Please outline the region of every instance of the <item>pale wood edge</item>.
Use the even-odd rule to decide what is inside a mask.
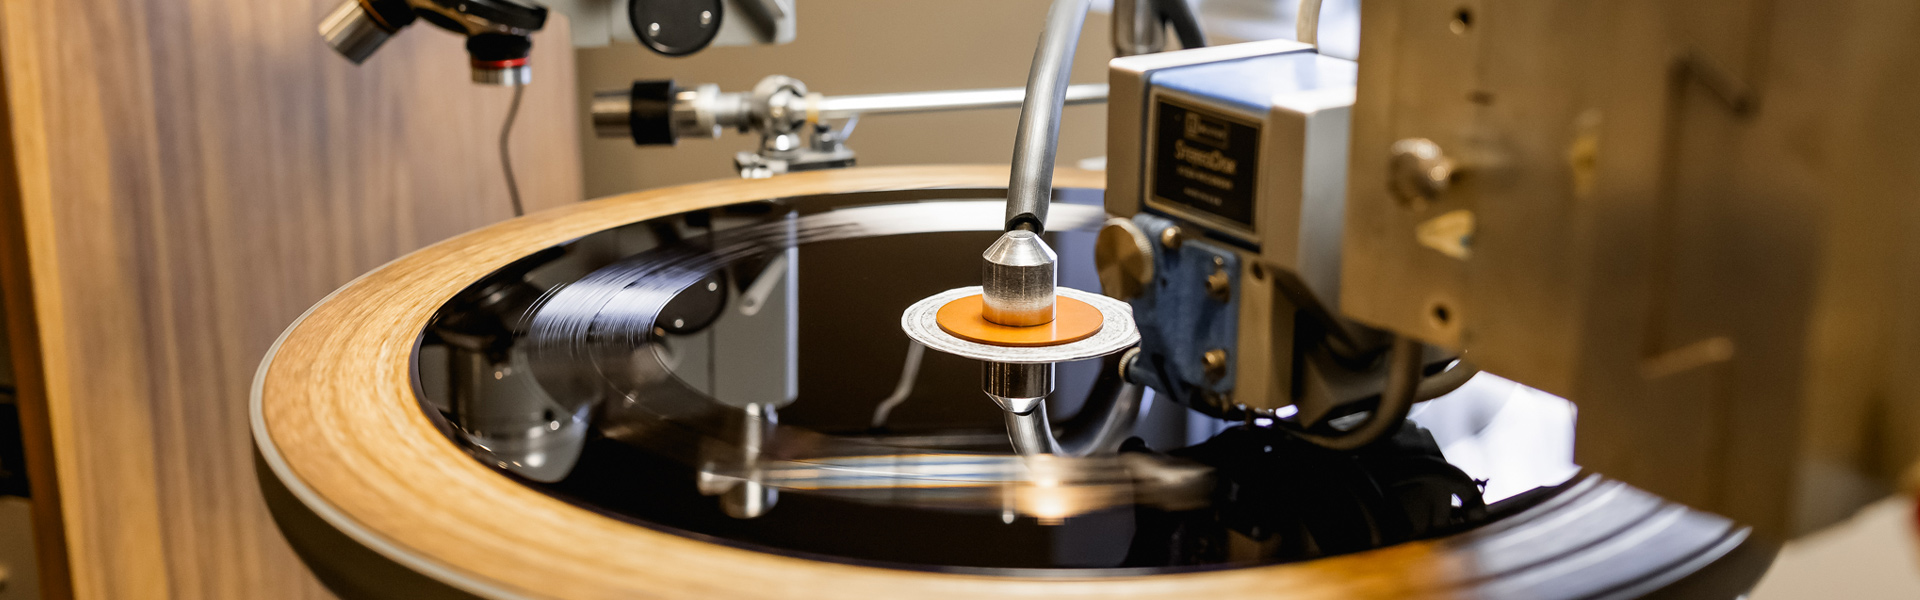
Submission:
[[[44,335],[42,329],[59,327],[58,285],[38,285],[35,280],[57,273],[51,237],[51,217],[44,186],[46,168],[43,117],[37,103],[39,88],[32,46],[16,25],[22,17],[13,1],[0,6],[0,71],[9,74],[0,78],[0,288],[4,289],[6,317],[15,376],[15,392],[30,489],[33,536],[40,597],[49,600],[74,598],[69,556],[53,422],[50,386],[58,379],[53,369],[64,369],[59,348],[45,348],[58,340],[57,328]]]
[[[409,364],[414,341],[434,311],[462,287],[525,254],[611,226],[708,207],[763,198],[891,189],[1005,187],[1006,167],[942,167],[861,168],[789,175],[770,180],[709,182],[619,196],[539,213],[465,234],[396,260],[342,288],[315,306],[283,334],[260,367],[252,400],[255,442],[274,473],[317,514],[386,557],[477,595],[500,598],[677,596],[772,597],[914,597],[1053,596],[1148,597],[1268,596],[1283,590],[1304,597],[1405,597],[1436,578],[1443,562],[1426,542],[1304,564],[1150,577],[1036,579],[912,572],[811,561],[723,547],[648,529],[567,505],[496,474],[465,455],[436,430],[414,399]],[[1056,187],[1104,187],[1099,173],[1061,169]]]

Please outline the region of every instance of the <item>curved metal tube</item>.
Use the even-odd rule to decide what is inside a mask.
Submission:
[[[1049,10],[1046,27],[1041,36],[1031,67],[1016,138],[1006,211],[1006,230],[1023,229],[1043,234],[1052,188],[1051,184],[1058,143],[1058,132],[1074,54],[1089,9],[1089,0],[1054,0]]]
[[[1021,455],[1060,454],[1060,447],[1052,432],[1045,403],[1041,402],[1032,410],[1026,413],[1003,412],[1010,441],[1016,453]]]
[[[908,341],[909,346],[903,362],[902,373],[892,393],[877,405],[870,423],[871,427],[877,429],[886,425],[892,411],[907,400],[911,395],[918,377],[919,370],[927,347],[915,341]]]
[[[1183,49],[1190,49],[1208,46],[1204,33],[1192,8],[1185,0],[1160,0],[1160,13],[1168,24],[1172,26]]]
[[[1103,396],[1109,400],[1096,407],[1091,403],[1097,396],[1077,415],[1066,423],[1062,435],[1055,437],[1043,402],[1027,414],[1004,412],[1010,440],[1016,452],[1023,455],[1048,454],[1072,457],[1092,456],[1116,450],[1132,431],[1142,404],[1144,388],[1123,382],[1116,392]],[[1090,418],[1084,418],[1089,411],[1094,411]]]
[[[1296,40],[1306,44],[1317,46],[1317,36],[1322,0],[1301,0],[1296,11]]]
[[[1061,423],[1061,433],[1056,437],[1043,402],[1026,414],[1004,413],[1010,440],[1016,452],[1023,455],[1048,454],[1072,457],[1081,457],[1113,452],[1131,435],[1136,421],[1142,411],[1145,388],[1125,381],[1119,374],[1119,354],[1104,359],[1102,375],[1088,392],[1087,399],[1077,414]]]

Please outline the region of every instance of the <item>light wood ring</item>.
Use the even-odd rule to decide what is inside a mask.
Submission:
[[[570,505],[484,467],[448,440],[424,414],[414,392],[411,365],[415,342],[435,311],[462,289],[521,256],[609,227],[706,208],[767,198],[900,189],[967,188],[1003,193],[1009,176],[1005,166],[854,169],[794,174],[767,180],[725,180],[629,194],[546,211],[461,235],[403,257],[353,281],[313,307],[282,336],[261,365],[252,396],[253,432],[270,498],[278,485],[335,531],[387,559],[475,596],[507,598],[984,598],[988,597],[1211,598],[1396,598],[1447,594],[1482,577],[1472,551],[1448,550],[1449,542],[1418,542],[1308,563],[1166,575],[1028,578],[918,572],[814,561],[721,546],[642,527]],[[1099,174],[1062,169],[1054,181],[1062,188],[1099,188]]]

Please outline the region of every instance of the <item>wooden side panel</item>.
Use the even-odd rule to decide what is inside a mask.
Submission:
[[[357,275],[410,250],[511,215],[495,145],[512,91],[470,84],[460,38],[422,25],[402,33],[360,68],[334,55],[314,32],[332,0],[150,2],[137,0],[3,0],[0,29],[18,199],[12,245],[25,253],[7,285],[31,283],[31,309],[15,312],[34,320],[64,533],[76,598],[292,598],[325,596],[283,543],[261,504],[253,477],[246,398],[257,363],[277,334],[309,305]],[[535,43],[536,85],[528,89],[514,143],[521,188],[530,210],[577,201],[580,193],[573,69],[564,23],[556,21]]]
[[[33,497],[30,505],[38,579],[37,591],[42,598],[68,598],[73,596],[68,568],[66,539],[60,525],[63,521],[47,408],[44,354],[40,343],[39,324],[33,309],[42,287],[33,282],[30,255],[46,255],[43,235],[32,241],[43,244],[39,249],[29,245],[29,218],[34,219],[36,229],[44,226],[44,210],[28,210],[22,200],[24,191],[16,149],[11,143],[0,143],[0,303],[4,303],[7,334],[7,369],[15,390],[24,453],[29,459],[27,476]],[[12,117],[6,103],[0,103],[0,140],[15,140]],[[10,97],[10,78],[0,77],[0,98]]]

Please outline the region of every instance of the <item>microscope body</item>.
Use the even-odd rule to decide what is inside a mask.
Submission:
[[[1391,0],[1364,4],[1358,75],[1322,91],[1304,83],[1336,72],[1323,57],[1286,66],[1279,41],[1117,59],[1113,64],[1107,210],[1123,218],[1102,241],[1103,286],[1134,303],[1144,343],[1129,376],[1203,412],[1221,416],[1323,418],[1360,406],[1369,380],[1366,360],[1377,334],[1414,338],[1430,346],[1428,377],[1448,357],[1572,400],[1579,408],[1575,459],[1584,467],[1785,539],[1824,526],[1887,494],[1920,452],[1920,398],[1896,363],[1920,342],[1909,303],[1920,261],[1910,249],[1920,227],[1912,202],[1920,127],[1901,112],[1920,96],[1910,84],[1920,44],[1881,23],[1916,11],[1895,1],[1857,0],[1840,7],[1786,6],[1763,12],[1738,1],[1589,3],[1568,0],[1447,3]],[[1188,83],[1181,71],[1214,74]]]

